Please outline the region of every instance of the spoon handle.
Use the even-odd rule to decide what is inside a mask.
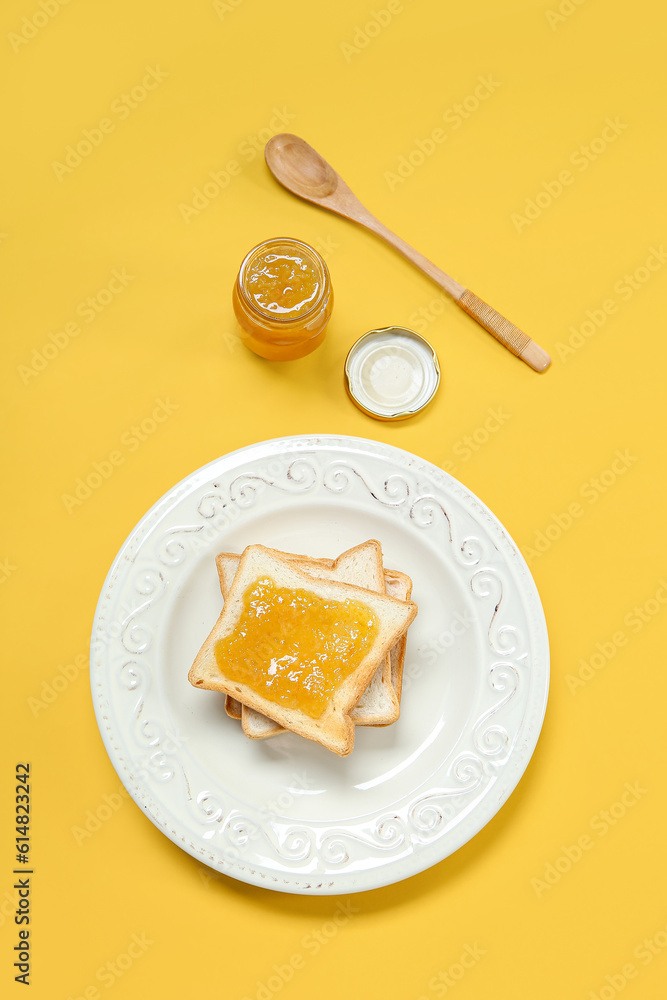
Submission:
[[[552,362],[548,353],[517,327],[468,289],[456,300],[458,305],[513,354],[522,360],[537,372],[544,372]]]
[[[368,228],[391,245],[445,290],[451,296],[457,300],[465,293],[465,288],[399,237],[373,216],[367,213],[367,220],[362,223]]]
[[[480,325],[513,354],[522,360],[537,372],[543,372],[549,367],[551,360],[550,356],[526,334],[472,292],[456,281],[404,241],[368,212],[364,209],[363,213],[357,213],[356,220],[394,247],[448,293],[467,314],[477,321]]]

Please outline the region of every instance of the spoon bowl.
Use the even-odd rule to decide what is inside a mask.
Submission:
[[[303,198],[317,202],[334,194],[339,178],[337,174],[323,158],[300,137],[287,133],[274,136],[265,146],[265,158],[271,172],[287,189]]]

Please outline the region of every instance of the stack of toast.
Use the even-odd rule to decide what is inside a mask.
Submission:
[[[369,540],[341,554],[337,559],[310,558],[252,544],[240,555],[222,552],[215,558],[225,607],[189,671],[189,680],[194,686],[225,693],[227,715],[240,720],[243,732],[252,739],[265,739],[289,730],[315,741],[343,757],[353,750],[355,726],[386,726],[398,720],[407,629],[418,611],[411,599],[412,582],[406,574],[384,568],[382,550],[378,541]],[[324,602],[333,616],[333,632],[349,607],[357,609],[364,646],[357,655],[361,660],[345,664],[343,652],[322,711],[314,712],[293,701],[272,693],[269,674],[276,674],[276,664],[294,663],[293,677],[306,676],[298,667],[299,648],[296,637],[290,649],[290,635],[282,634],[252,650],[253,674],[236,673],[223,652],[246,634],[249,614],[257,616],[266,611],[253,596],[258,583],[268,583],[282,595],[311,595],[313,602]],[[340,625],[341,641],[333,634],[333,647],[344,649],[345,626]]]

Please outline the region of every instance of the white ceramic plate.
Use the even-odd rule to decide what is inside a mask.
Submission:
[[[404,879],[437,863],[468,841],[493,817],[518,782],[535,748],[546,707],[549,669],[547,631],[539,597],[526,564],[501,524],[477,498],[440,469],[406,452],[369,440],[323,436],[301,436],[260,443],[220,458],[176,485],[143,517],[118,554],[101,593],[92,635],[91,682],[98,723],[109,757],[130,794],[154,824],[183,849],[212,868],[249,883],[287,892],[330,894],[368,890]],[[386,566],[409,573],[419,613],[409,632],[400,721],[386,728],[357,728],[354,752],[344,759],[291,733],[251,742],[225,713],[223,695],[192,688],[186,674],[222,607],[214,556],[221,550],[239,551],[254,542],[310,555],[332,557],[370,537],[382,542]]]

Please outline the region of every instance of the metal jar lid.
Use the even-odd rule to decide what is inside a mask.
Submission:
[[[388,327],[367,332],[351,347],[345,362],[346,387],[354,403],[368,415],[383,420],[399,420],[415,415],[431,401],[437,390],[440,380],[440,371],[436,352],[426,340],[409,329],[400,327]]]

